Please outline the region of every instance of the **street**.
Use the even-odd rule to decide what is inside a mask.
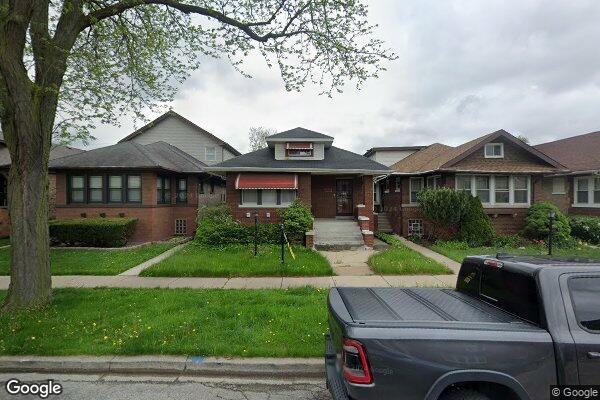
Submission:
[[[181,376],[138,376],[116,375],[82,375],[19,373],[0,373],[0,380],[0,399],[41,399],[36,395],[12,395],[7,392],[6,383],[12,379],[18,379],[22,383],[43,382],[51,379],[62,386],[62,394],[49,396],[48,399],[75,400],[85,400],[89,399],[98,400],[135,400],[139,399],[148,400],[204,400],[214,399],[235,400],[239,399],[246,400],[264,399],[273,400],[296,399],[319,400],[331,399],[323,381],[319,380],[297,381],[279,381],[238,379],[226,381],[220,378]]]

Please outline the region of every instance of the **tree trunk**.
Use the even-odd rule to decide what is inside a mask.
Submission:
[[[48,219],[48,162],[51,132],[44,132],[39,121],[34,118],[28,120],[12,121],[4,135],[13,140],[7,141],[11,151],[11,165],[8,181],[8,206],[11,223],[11,280],[3,310],[7,310],[25,307],[34,307],[46,304],[51,296],[51,276]],[[18,146],[11,146],[11,142],[18,142]]]

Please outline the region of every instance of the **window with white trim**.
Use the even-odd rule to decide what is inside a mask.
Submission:
[[[565,178],[563,177],[554,177],[552,180],[552,194],[565,194]]]
[[[412,219],[408,220],[408,236],[416,236],[420,237],[424,234],[423,221],[420,219]]]
[[[244,206],[280,207],[287,207],[296,199],[296,190],[280,189],[246,189],[241,191],[241,205]]]
[[[600,177],[596,176],[588,176],[586,177],[576,177],[574,180],[575,206],[600,207]]]
[[[414,177],[410,178],[410,203],[417,203],[418,201],[419,194],[423,191],[424,187],[424,178],[420,177]]]
[[[205,148],[205,160],[208,161],[216,161],[216,149],[214,146],[210,146]]]
[[[485,159],[486,158],[503,158],[504,156],[504,144],[502,143],[487,143],[484,148]]]
[[[512,206],[517,205],[521,206],[530,204],[531,188],[531,183],[529,175],[457,175],[455,182],[455,190],[469,192],[472,196],[480,198],[484,206]]]
[[[441,187],[441,176],[437,175],[433,176],[431,176],[427,177],[427,188],[430,189],[437,189]]]

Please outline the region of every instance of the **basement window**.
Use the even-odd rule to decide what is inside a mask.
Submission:
[[[182,235],[187,234],[187,220],[185,219],[176,219],[175,222],[175,234],[178,235]]]

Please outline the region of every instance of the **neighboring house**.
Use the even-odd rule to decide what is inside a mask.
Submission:
[[[368,150],[364,154],[364,156],[389,167],[397,162],[418,151],[428,146],[395,146],[393,147],[374,147]],[[382,186],[379,181],[375,180],[374,187],[374,208],[376,212],[380,212],[383,209],[382,198],[383,191]]]
[[[561,210],[570,214],[593,215],[600,216],[600,132],[594,132],[533,146],[567,167],[569,172],[549,176],[544,179],[544,190],[546,197],[558,206]]]
[[[11,158],[2,134],[0,132],[0,237],[6,237],[10,235],[10,220],[8,210],[7,187],[7,178],[11,162]],[[83,152],[84,150],[62,145],[53,145],[49,155],[50,160],[52,160],[66,156]],[[49,175],[49,216],[53,218],[55,211],[55,175],[51,173]]]
[[[367,230],[373,230],[373,177],[391,172],[386,166],[361,155],[332,146],[334,138],[317,132],[302,128],[297,128],[266,137],[268,147],[223,162],[207,169],[211,171],[225,173],[227,190],[226,197],[234,215],[238,220],[251,223],[257,213],[261,222],[279,222],[278,211],[288,206],[297,197],[310,206],[315,218],[353,217],[363,221],[361,227]]]
[[[418,206],[418,194],[426,188],[447,187],[467,192],[480,197],[486,213],[490,216],[497,232],[503,234],[515,234],[522,228],[527,209],[533,202],[541,200],[552,200],[551,195],[544,188],[544,176],[568,172],[567,168],[559,162],[503,130],[499,130],[456,147],[435,143],[420,150],[395,163],[391,167],[395,172],[382,182],[384,189],[383,197],[384,211],[394,230],[401,235],[422,234],[431,231]]]
[[[164,240],[174,235],[193,235],[196,228],[196,215],[199,204],[222,200],[222,196],[214,196],[215,185],[221,182],[221,178],[212,176],[205,172],[206,165],[189,154],[167,143],[161,141],[144,145],[134,142],[125,142],[50,161],[50,169],[56,173],[56,218],[103,217],[115,217],[122,216],[138,218],[135,232],[130,240],[137,242]]]

